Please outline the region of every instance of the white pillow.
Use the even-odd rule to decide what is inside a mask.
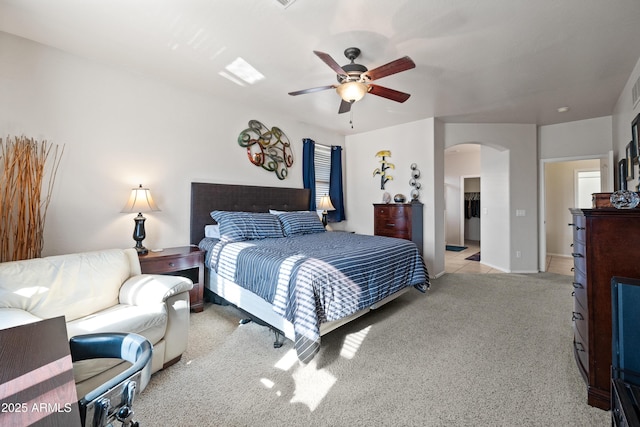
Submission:
[[[298,212],[309,212],[308,210],[296,211],[283,211],[270,209],[269,212],[271,214],[275,215],[279,215],[287,213]]]
[[[210,225],[206,225],[205,228],[205,237],[210,238],[214,238],[219,239],[221,235],[220,234],[219,225],[217,224],[212,224]]]

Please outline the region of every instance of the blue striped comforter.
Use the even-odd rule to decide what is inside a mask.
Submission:
[[[207,266],[215,270],[217,274],[242,286],[273,304],[274,310],[293,324],[295,333],[295,346],[299,360],[306,363],[314,357],[320,347],[320,323],[337,320],[364,309],[407,286],[413,286],[424,293],[429,285],[428,272],[415,244],[409,241],[386,237],[361,235],[342,232],[324,232],[291,237],[262,239],[231,243],[215,240],[203,241],[200,246],[207,251]]]

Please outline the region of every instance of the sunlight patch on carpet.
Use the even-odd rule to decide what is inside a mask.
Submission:
[[[369,326],[356,333],[348,334],[345,339],[345,341],[341,349],[340,355],[347,359],[353,359],[370,330],[372,326]]]
[[[295,349],[291,349],[281,358],[276,363],[274,367],[286,372],[293,370],[291,377],[295,385],[295,389],[290,403],[301,403],[305,405],[313,412],[328,394],[330,390],[338,379],[326,369],[317,369],[317,363],[313,360],[307,365],[298,364],[297,354]],[[277,384],[266,378],[262,378],[261,382],[264,386],[270,389],[277,388]],[[281,392],[277,390],[276,395],[280,398]]]
[[[327,396],[333,386],[337,382],[337,378],[325,368],[317,369],[317,362],[313,360],[309,363],[304,365],[298,363],[297,354],[295,349],[291,349],[275,363],[274,367],[285,372],[292,371],[291,377],[295,385],[295,388],[290,403],[301,403],[305,405],[313,412]],[[372,328],[371,325],[357,332],[346,335],[344,342],[340,351],[340,356],[349,360],[354,358]],[[262,378],[260,381],[264,387],[271,390],[275,390],[277,396],[281,398],[282,394],[278,387],[277,383],[267,378]]]
[[[291,369],[297,361],[297,354],[295,350],[291,348],[274,366],[274,367],[283,371],[287,371]]]
[[[312,360],[308,365],[304,366],[300,365],[293,374],[292,378],[295,384],[295,390],[290,403],[301,403],[307,405],[312,412],[314,411],[328,394],[330,390],[338,379],[325,369],[318,370],[316,362]]]

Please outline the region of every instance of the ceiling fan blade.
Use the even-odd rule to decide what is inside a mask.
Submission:
[[[414,68],[416,65],[410,57],[406,56],[404,57],[393,61],[369,71],[365,73],[369,78],[371,80],[375,80],[394,74]]]
[[[314,53],[333,70],[337,73],[337,74],[347,76],[348,74],[342,68],[329,54],[318,51],[313,51]]]
[[[342,100],[341,101],[341,102],[338,113],[340,114],[348,112],[352,109],[351,108],[352,103]]]
[[[373,84],[368,85],[370,88],[369,93],[379,96],[401,103],[405,102],[411,95],[407,93],[401,92],[396,90]]]
[[[295,96],[298,95],[311,93],[329,89],[335,89],[336,85],[327,85],[329,86],[325,86],[310,88],[306,89],[292,92],[289,92],[289,95]]]

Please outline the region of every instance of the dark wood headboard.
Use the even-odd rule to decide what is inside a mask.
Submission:
[[[216,223],[209,214],[214,210],[257,212],[267,212],[271,209],[292,211],[297,210],[309,210],[310,190],[297,188],[250,186],[246,185],[236,185],[205,183],[191,183],[190,243],[197,245],[204,236],[205,225]]]

